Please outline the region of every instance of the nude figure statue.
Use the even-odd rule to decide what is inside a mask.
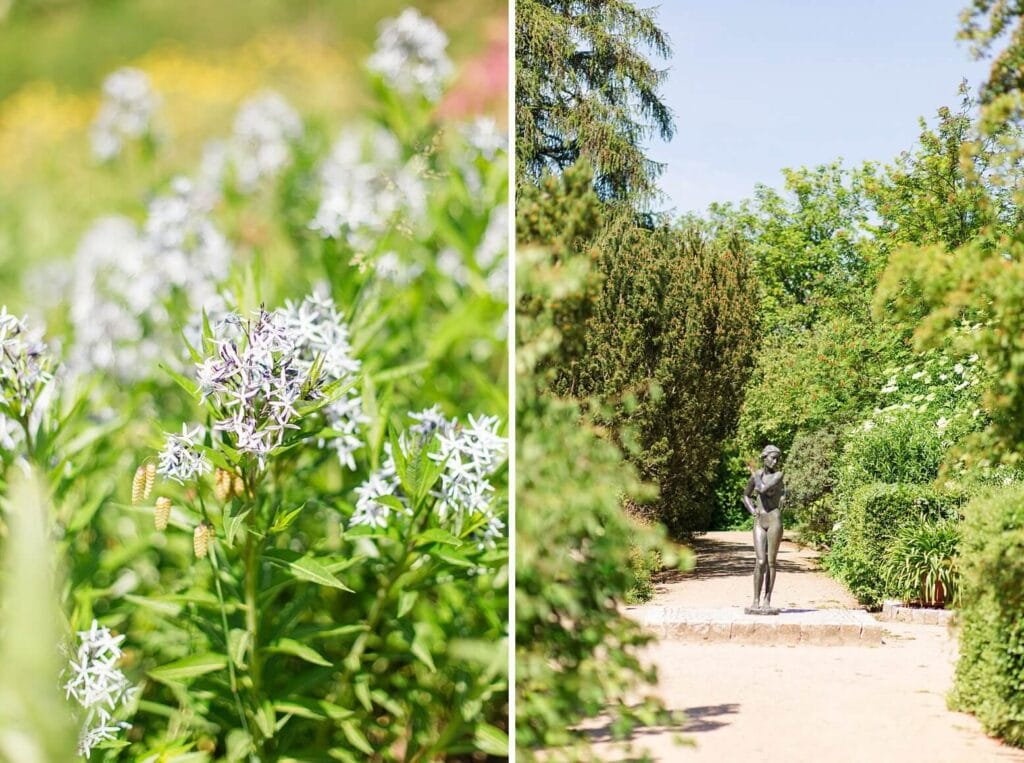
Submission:
[[[742,499],[745,507],[754,518],[753,537],[756,556],[754,575],[754,596],[752,606],[745,611],[755,614],[777,614],[779,610],[771,608],[771,597],[776,575],[776,560],[782,536],[781,512],[786,495],[782,472],[779,468],[781,450],[773,445],[767,445],[762,452],[763,469],[751,470],[751,476],[744,491]]]

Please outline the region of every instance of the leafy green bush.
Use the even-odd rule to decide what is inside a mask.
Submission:
[[[623,497],[646,494],[619,449],[583,416],[576,402],[552,394],[550,386],[576,351],[563,343],[562,322],[565,306],[584,304],[593,285],[588,258],[577,253],[598,220],[589,170],[578,167],[523,191],[517,212],[518,252],[517,360],[516,693],[517,758],[522,761],[560,757],[572,760],[590,759],[584,736],[572,729],[584,719],[608,712],[615,737],[623,738],[637,725],[650,724],[665,716],[662,703],[648,696],[637,703],[638,693],[657,679],[654,670],[643,666],[637,652],[652,638],[620,611],[620,604],[637,582],[630,565],[630,554],[645,556],[662,547],[666,564],[674,561],[657,534],[630,520],[622,508]],[[552,234],[546,239],[533,238],[542,229]]]
[[[893,484],[898,483],[925,484],[936,479],[950,442],[933,417],[914,410],[895,410],[866,420],[849,431],[840,466],[844,485],[863,485],[876,482]]]
[[[884,560],[882,572],[886,590],[894,592],[905,602],[916,601],[926,605],[953,604],[958,600],[960,588],[959,584],[958,549],[960,538],[960,520],[945,518],[929,520],[922,517],[905,525],[898,530]]]
[[[956,668],[952,702],[957,708],[975,713],[987,731],[1018,747],[1024,747],[1024,488],[1015,486],[975,499],[966,508],[961,549],[962,593],[960,655]]]
[[[766,335],[757,354],[758,361],[746,393],[738,427],[738,438],[744,452],[758,453],[768,443],[776,444],[787,455],[797,434],[828,428],[837,429],[859,419],[874,406],[884,369],[903,354],[902,341],[885,328],[855,314],[824,315],[812,328]]]
[[[812,432],[799,434],[794,440],[784,464],[786,484],[788,493],[787,504],[795,519],[795,525],[803,541],[815,545],[827,545],[831,532],[836,520],[834,491],[838,480],[837,462],[841,454],[841,437],[833,430],[819,430]]]
[[[749,308],[749,262],[731,241],[712,238],[698,228],[643,230],[631,220],[616,220],[596,240],[603,283],[586,326],[584,350],[559,392],[598,398],[614,409],[606,418],[643,478],[660,487],[657,515],[676,534],[708,529],[714,504],[713,481],[721,448],[734,429],[753,350],[755,322]]]
[[[864,604],[876,606],[886,597],[900,593],[887,584],[882,572],[882,564],[892,543],[902,527],[924,517],[928,519],[957,518],[965,496],[959,491],[941,491],[926,485],[876,483],[860,486],[842,501],[834,546],[826,557],[826,564]]]
[[[734,442],[726,447],[725,453],[719,461],[714,483],[714,507],[709,529],[719,531],[752,529],[752,518],[742,503],[741,496],[750,476],[748,467],[737,451],[737,446]]]

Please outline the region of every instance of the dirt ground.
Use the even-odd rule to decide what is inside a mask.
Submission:
[[[657,692],[670,709],[684,711],[687,720],[681,728],[644,729],[635,736],[632,752],[611,743],[607,728],[595,722],[590,729],[594,750],[606,761],[636,760],[638,749],[647,748],[657,761],[827,761],[834,763],[877,761],[944,763],[983,763],[987,761],[1024,761],[1024,751],[1010,748],[986,736],[973,716],[949,711],[945,705],[957,653],[955,635],[945,626],[886,623],[890,635],[881,646],[753,646],[728,643],[696,644],[662,641],[648,651],[647,658],[658,665],[660,680]],[[749,533],[710,533],[696,543],[697,566],[693,574],[670,576],[658,585],[654,604],[701,607],[746,606],[752,596],[753,556]],[[839,584],[816,569],[815,554],[784,541],[779,557],[779,569],[772,604],[781,607],[856,607],[855,601]],[[677,746],[673,740],[681,732],[693,745]]]

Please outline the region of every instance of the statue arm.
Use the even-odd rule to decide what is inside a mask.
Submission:
[[[757,489],[757,476],[755,471],[748,481],[742,497],[742,501],[744,506],[751,515],[756,517],[758,513],[757,506],[753,500],[754,493]]]

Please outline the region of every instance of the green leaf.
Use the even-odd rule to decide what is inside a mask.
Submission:
[[[342,731],[349,743],[365,754],[370,755],[374,755],[374,750],[357,725],[352,720],[343,720],[340,724]]]
[[[302,556],[294,552],[282,549],[274,549],[264,552],[263,556],[270,562],[287,568],[295,578],[350,592],[353,590],[346,586],[321,563],[310,557]]]
[[[382,495],[372,499],[381,504],[389,507],[399,512],[404,513],[406,509],[405,505],[400,500],[400,499],[393,495]]]
[[[481,723],[476,726],[474,734],[474,741],[478,749],[487,754],[502,757],[507,757],[509,753],[509,740],[505,732],[492,725],[485,723]]]
[[[343,720],[352,716],[353,712],[342,707],[324,700],[314,699],[303,697],[290,697],[285,699],[274,701],[274,708],[277,712],[289,714],[312,720]]]
[[[253,750],[252,740],[250,735],[241,729],[233,729],[227,733],[226,744],[226,754],[228,763],[238,763],[246,758]]]
[[[465,568],[474,567],[473,563],[452,553],[441,550],[434,550],[431,555],[451,565]]]
[[[375,382],[380,383],[396,380],[419,372],[429,367],[428,361],[417,361],[415,362],[390,368],[373,374],[373,378]]]
[[[231,517],[227,527],[225,535],[226,542],[229,547],[233,547],[235,538],[239,531],[246,517],[250,513],[251,509],[246,510]]]
[[[372,712],[372,703],[368,683],[368,678],[364,676],[361,680],[357,680],[353,686],[354,692],[364,709],[368,712]]]
[[[182,681],[224,669],[227,664],[227,658],[224,654],[208,653],[178,660],[149,671],[148,675],[155,680],[168,684],[178,683]]]
[[[332,663],[311,647],[288,637],[279,640],[269,647],[268,651],[292,655],[312,664],[327,667],[331,667]]]
[[[361,763],[361,759],[355,756],[345,748],[336,747],[328,750],[328,755],[334,760],[342,761],[342,763]]]
[[[462,545],[462,541],[444,529],[438,528],[431,528],[417,535],[415,539],[416,546],[432,543],[439,543],[454,546],[458,546]]]
[[[400,594],[397,615],[398,619],[404,617],[412,608],[416,600],[418,595],[416,591],[405,591]]]
[[[322,628],[318,626],[303,626],[295,630],[296,635],[300,635],[304,638],[327,638],[358,633],[369,630],[366,624],[361,623],[359,624],[352,624],[327,628]]]
[[[133,604],[153,610],[158,613],[172,618],[177,617],[181,613],[183,606],[180,602],[168,601],[156,598],[139,596],[132,594],[125,594],[124,599]]]
[[[272,702],[266,699],[255,714],[256,723],[265,738],[272,738],[276,732],[276,716]]]
[[[394,427],[390,427],[388,436],[391,447],[391,452],[396,468],[396,475],[400,483],[405,484],[407,476],[407,462],[405,454],[399,443],[399,438]]]
[[[198,397],[198,387],[193,381],[189,379],[165,365],[160,364],[160,368],[166,373],[183,389],[193,398]]]
[[[436,668],[430,652],[425,642],[427,636],[426,629],[423,624],[417,623],[415,627],[416,634],[410,649],[413,655],[427,666],[432,672],[436,672]]]
[[[240,669],[245,668],[245,656],[249,648],[251,641],[251,635],[249,631],[242,629],[235,628],[230,631],[228,638],[228,649],[229,655],[233,663]]]
[[[274,533],[282,532],[288,528],[294,521],[305,507],[305,501],[302,505],[278,517],[275,522],[270,531]]]

